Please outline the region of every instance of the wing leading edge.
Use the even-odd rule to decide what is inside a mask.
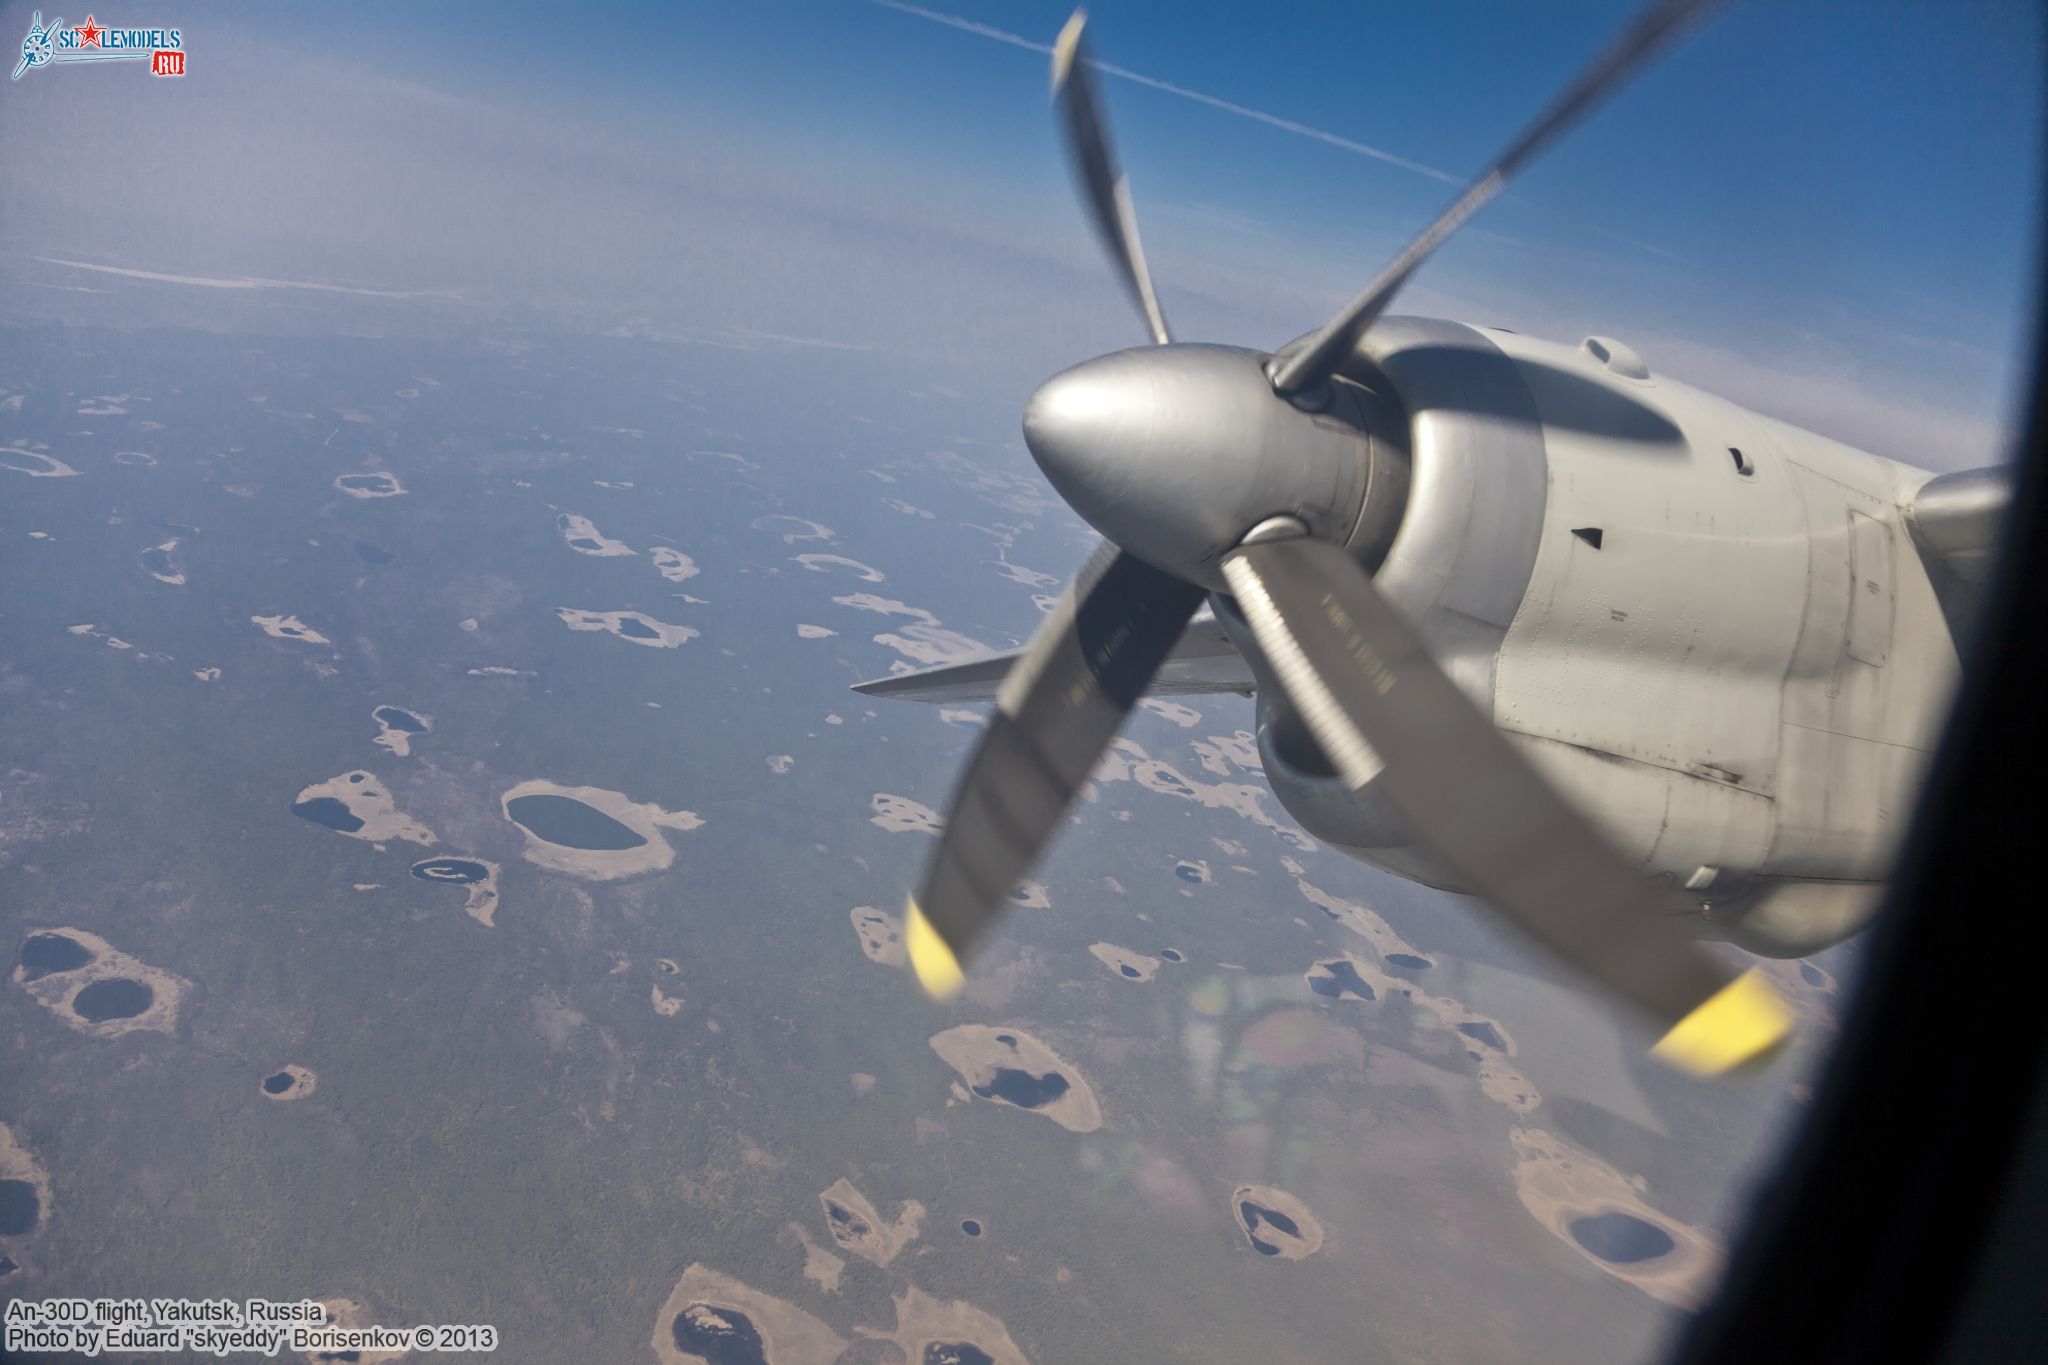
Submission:
[[[1191,622],[1144,694],[1150,696],[1232,693],[1249,696],[1255,687],[1251,672],[1210,611],[1205,607]],[[977,659],[930,667],[854,684],[853,690],[867,696],[938,703],[993,701],[1014,662],[1025,651],[1021,648]]]

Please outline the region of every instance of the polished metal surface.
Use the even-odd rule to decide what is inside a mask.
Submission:
[[[1377,465],[1405,464],[1404,436],[1390,410],[1354,383],[1338,381],[1326,411],[1310,413],[1276,398],[1265,383],[1259,352],[1205,343],[1121,351],[1085,362],[1047,380],[1030,399],[1022,429],[1031,454],[1060,495],[1106,538],[1166,572],[1215,591],[1225,589],[1218,562],[1252,527],[1272,516],[1295,516],[1318,538],[1353,545]],[[1381,475],[1383,516],[1376,509],[1375,526],[1396,522],[1406,482],[1389,467]]]

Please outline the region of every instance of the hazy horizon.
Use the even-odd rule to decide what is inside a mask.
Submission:
[[[0,247],[12,318],[207,326],[322,325],[388,335],[536,323],[715,344],[852,347],[899,354],[909,374],[986,386],[1016,407],[1040,378],[1087,356],[1142,341],[1069,192],[1045,104],[1043,56],[896,5],[758,6],[746,18],[700,5],[615,11],[630,41],[584,44],[538,13],[446,6],[420,14],[379,6],[285,18],[199,7],[184,19],[190,75],[158,81],[129,66],[34,71],[7,87],[0,150],[16,170]],[[1902,7],[1850,28],[1821,14],[1755,3],[1732,7],[1545,158],[1420,274],[1396,307],[1554,337],[1618,335],[1672,376],[1879,453],[1940,469],[1999,461],[2028,353],[2040,131],[2039,21],[2031,9],[1985,5],[1935,17]],[[1607,3],[1560,14],[1490,19],[1529,53],[1507,79],[1484,32],[1440,16],[1362,10],[1326,36],[1274,34],[1245,15],[1206,11],[1175,29],[1144,5],[1094,16],[1101,61],[1304,128],[1297,131],[1114,76],[1106,84],[1165,308],[1181,337],[1271,347],[1318,324],[1503,141],[1628,12]],[[973,6],[962,19],[1023,41],[1049,41],[1064,11],[1035,4]],[[1335,84],[1288,79],[1288,62],[1326,71],[1337,33],[1381,53]]]

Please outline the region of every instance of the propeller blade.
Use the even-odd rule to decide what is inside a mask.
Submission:
[[[1647,6],[1482,174],[1474,179],[1449,207],[1391,261],[1345,308],[1297,350],[1277,356],[1268,369],[1274,389],[1284,396],[1315,387],[1330,377],[1410,277],[1444,241],[1496,196],[1522,166],[1605,96],[1638,72],[1686,25],[1721,0],[1659,0]]]
[[[1248,543],[1223,559],[1222,571],[1283,688],[1338,771],[1356,787],[1377,777],[1388,798],[1432,849],[1498,911],[1609,988],[1643,1009],[1667,1031],[1655,1049],[1661,1058],[1695,1074],[1722,1073],[1771,1052],[1788,1034],[1792,1015],[1758,973],[1735,972],[1688,937],[1680,923],[1693,907],[1631,868],[1590,823],[1567,803],[1435,663],[1415,628],[1383,597],[1359,564],[1336,545],[1300,537]]]
[[[1085,11],[1077,9],[1059,34],[1052,54],[1052,97],[1063,118],[1066,145],[1073,170],[1096,228],[1122,279],[1142,311],[1154,343],[1165,346],[1171,339],[1143,254],[1127,183],[1115,156],[1095,78],[1091,71]]]
[[[934,997],[949,997],[962,985],[960,962],[1007,904],[1010,891],[1050,843],[1066,810],[1205,597],[1205,592],[1105,543],[1089,560],[1006,676],[991,720],[952,798],[941,840],[906,915],[905,942],[918,979]]]

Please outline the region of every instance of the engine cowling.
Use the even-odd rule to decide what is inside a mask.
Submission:
[[[1420,627],[1447,671],[1485,713],[1492,716],[1494,671],[1500,645],[1526,590],[1542,527],[1546,471],[1540,421],[1514,363],[1477,329],[1434,319],[1389,318],[1375,326],[1366,355],[1346,369],[1345,378],[1399,408],[1409,439],[1400,451],[1403,498],[1376,507],[1381,523],[1347,547],[1374,576],[1376,585]],[[1258,677],[1258,742],[1267,777],[1279,801],[1307,832],[1362,859],[1428,885],[1459,891],[1453,877],[1418,841],[1371,783],[1355,791],[1337,776],[1278,687],[1234,603],[1213,598],[1217,618]],[[1379,440],[1375,451],[1394,451],[1392,441]]]
[[[1731,942],[1761,957],[1801,958],[1845,940],[1866,927],[1881,905],[1884,887],[1875,883],[1766,878],[1742,895],[1713,902],[1705,907],[1705,933]]]
[[[1406,497],[1384,539],[1351,545],[1385,594],[1419,627],[1448,673],[1487,716],[1502,718],[1503,651],[1532,583],[1545,526],[1552,461],[1536,397],[1517,362],[1481,330],[1446,321],[1396,318],[1377,325],[1348,377],[1398,405],[1408,422]],[[1641,860],[1645,873],[1694,892],[1702,909],[1698,930],[1766,956],[1800,957],[1848,937],[1866,924],[1882,892],[1876,883],[1769,876],[1760,859],[1717,855],[1703,847],[1719,837],[1732,855],[1753,832],[1700,800],[1730,794],[1700,778],[1588,743],[1568,744],[1508,727],[1510,735],[1564,792],[1613,831],[1625,856]],[[1228,599],[1215,598],[1216,616],[1258,679],[1257,734],[1267,778],[1278,800],[1310,835],[1400,876],[1455,893],[1464,890],[1371,783],[1355,790],[1338,777],[1273,678],[1245,621]],[[1663,439],[1684,439],[1675,427]]]

